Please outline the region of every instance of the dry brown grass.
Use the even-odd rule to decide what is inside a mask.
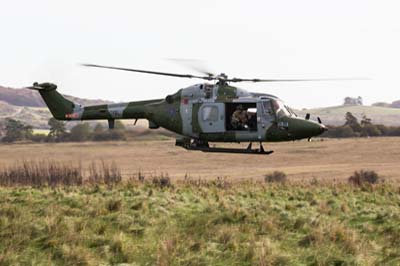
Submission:
[[[10,165],[0,167],[0,186],[30,186],[39,187],[48,186],[53,187],[62,185],[63,186],[72,186],[83,185],[84,182],[100,185],[105,184],[110,187],[120,183],[122,181],[122,177],[118,167],[114,161],[110,163],[102,161],[100,163],[92,162],[89,166],[88,170],[83,169],[80,162],[75,165],[70,163],[40,160],[42,161],[37,161],[33,160],[29,161],[18,161]],[[159,177],[161,181],[164,177]],[[87,176],[83,175],[86,171]]]
[[[400,170],[400,138],[392,137],[385,138],[351,139],[332,139],[310,142],[303,141],[297,142],[269,143],[264,146],[276,152],[269,156],[251,155],[225,154],[215,154],[187,151],[175,146],[173,140],[163,141],[143,141],[121,142],[91,143],[24,144],[0,145],[0,165],[10,165],[19,160],[55,160],[61,162],[75,163],[81,161],[84,169],[88,169],[91,162],[103,160],[107,162],[115,161],[122,172],[123,178],[128,178],[139,171],[145,175],[168,173],[171,179],[182,178],[188,175],[193,179],[224,177],[243,179],[250,178],[262,180],[265,174],[275,171],[281,171],[286,173],[289,180],[297,180],[317,178],[319,181],[323,179],[332,180],[345,180],[355,171],[362,169],[368,169],[376,171],[387,180],[398,179]],[[227,146],[238,146],[238,144],[217,144]]]

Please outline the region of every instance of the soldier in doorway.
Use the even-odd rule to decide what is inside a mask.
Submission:
[[[246,129],[248,120],[248,115],[246,110],[244,110],[242,105],[238,105],[235,111],[232,115],[231,122],[232,127],[237,130],[241,130]]]

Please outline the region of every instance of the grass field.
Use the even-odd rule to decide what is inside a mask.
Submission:
[[[24,144],[0,145],[0,174],[20,160],[19,173],[30,172],[45,173],[51,181],[51,175],[61,171],[77,181],[70,184],[82,184],[80,177],[95,162],[101,165],[104,160],[113,174],[112,161],[117,165],[116,176],[121,169],[124,180],[110,183],[100,180],[100,184],[56,185],[51,188],[36,180],[37,187],[15,185],[0,187],[0,265],[261,265],[400,265],[400,138],[371,138],[278,143],[268,145],[276,152],[270,156],[222,154],[210,154],[186,151],[173,145],[172,140],[95,143]],[[387,181],[376,185],[353,186],[345,181],[354,171],[362,169],[374,170]],[[277,169],[288,174],[288,182],[281,184],[263,182],[264,175]],[[153,182],[153,177],[170,176],[173,183]],[[138,182],[138,172],[145,176],[144,182]],[[36,173],[27,183],[38,178]]]
[[[307,141],[264,144],[266,148],[276,151],[271,155],[266,156],[254,155],[220,154],[212,154],[185,150],[174,146],[173,140],[155,141],[145,141],[94,143],[27,144],[0,145],[0,165],[12,164],[17,160],[52,160],[76,163],[82,163],[84,167],[95,161],[116,161],[125,178],[141,171],[147,174],[156,173],[168,173],[172,179],[181,178],[187,175],[193,178],[214,179],[218,177],[226,177],[234,179],[262,179],[265,173],[277,170],[285,172],[291,180],[311,179],[313,178],[330,180],[335,179],[347,179],[354,171],[362,169],[373,170],[388,179],[396,179],[400,177],[400,138],[385,138],[332,139],[327,139],[323,141],[305,142]],[[246,144],[236,145],[225,144],[225,146],[246,146]]]
[[[58,188],[0,188],[0,265],[400,265],[400,190],[397,184],[376,185],[359,188],[344,184],[311,184],[307,182],[283,185],[248,182],[232,184],[224,181],[199,183],[186,182],[165,187],[148,184],[130,183],[110,188],[99,186],[89,186]]]

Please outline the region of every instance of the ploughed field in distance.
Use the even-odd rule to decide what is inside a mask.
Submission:
[[[186,175],[192,178],[213,179],[220,177],[227,177],[231,179],[248,179],[261,180],[266,173],[277,170],[285,172],[290,180],[299,180],[306,179],[344,180],[354,171],[363,169],[376,171],[387,179],[399,179],[400,167],[400,137],[380,137],[378,138],[334,139],[314,140],[313,142],[301,141],[281,143],[266,143],[265,148],[276,151],[271,155],[266,156],[260,155],[216,154],[185,150],[174,146],[174,140],[102,142],[72,143],[40,144],[22,144],[0,145],[0,161],[2,165],[12,164],[16,161],[28,160],[53,160],[61,162],[79,163],[86,167],[94,161],[116,162],[121,171],[124,179],[140,171],[145,174],[168,174],[171,179],[182,179]],[[231,147],[246,147],[246,143],[241,144],[217,144]]]

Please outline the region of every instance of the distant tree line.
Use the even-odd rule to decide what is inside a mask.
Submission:
[[[393,103],[379,102],[372,104],[372,106],[382,107],[393,108],[400,108],[400,100],[395,101],[391,102]]]
[[[48,142],[65,142],[98,141],[121,140],[126,140],[126,130],[124,125],[120,121],[116,121],[114,130],[109,130],[99,123],[93,128],[87,123],[81,123],[76,125],[68,132],[64,122],[51,118],[48,122],[50,129],[49,134],[34,134],[32,126],[23,124],[22,122],[12,119],[8,119],[0,126],[2,134],[1,142],[9,143],[19,141]]]
[[[323,134],[322,137],[344,138],[357,137],[364,137],[387,136],[400,136],[400,127],[392,126],[387,126],[379,124],[373,124],[371,119],[364,114],[360,122],[351,112],[347,112],[345,116],[345,121],[344,125],[340,126],[328,126],[328,131]]]
[[[48,123],[50,129],[48,134],[35,134],[32,126],[24,124],[20,121],[12,119],[8,119],[0,124],[0,137],[2,142],[9,143],[20,141],[47,142],[73,142],[126,140],[133,132],[126,129],[122,122],[116,121],[114,130],[110,130],[99,123],[92,128],[89,123],[80,123],[71,128],[71,130],[67,130],[64,122],[51,118]],[[347,112],[345,116],[345,123],[341,126],[328,126],[328,131],[323,134],[322,137],[340,138],[361,137],[390,136],[400,136],[400,127],[380,125],[381,124],[373,124],[371,119],[364,115],[360,121],[351,113]]]
[[[361,96],[356,97],[358,98],[348,97],[344,98],[344,102],[343,105],[363,105],[363,100]]]

